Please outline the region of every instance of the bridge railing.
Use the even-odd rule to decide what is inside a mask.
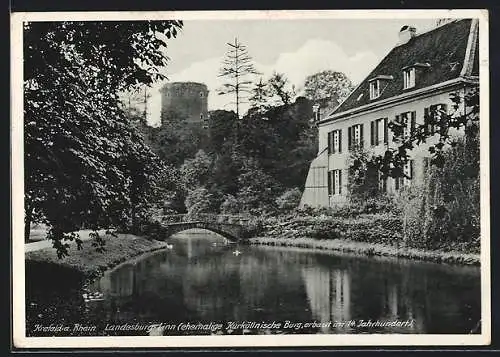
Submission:
[[[184,214],[164,215],[159,217],[161,222],[165,224],[181,223],[186,222],[200,221],[214,223],[219,223],[236,224],[245,225],[250,224],[256,220],[256,218],[251,216],[243,215],[214,214],[202,213],[196,214]]]

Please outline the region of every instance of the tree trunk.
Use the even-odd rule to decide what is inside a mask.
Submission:
[[[25,223],[24,232],[24,239],[25,243],[29,243],[30,235],[30,225],[31,225],[33,209],[32,208],[28,208],[26,211],[24,225]]]

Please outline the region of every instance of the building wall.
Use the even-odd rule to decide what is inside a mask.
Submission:
[[[328,196],[327,176],[328,166],[328,154],[326,150],[322,150],[324,151],[316,157],[312,162],[310,166],[306,180],[305,187],[299,206],[302,207],[306,205],[314,207],[325,207],[329,205]]]
[[[420,98],[414,98],[395,104],[370,111],[366,111],[333,121],[319,124],[319,152],[324,154],[319,155],[313,162],[306,181],[304,193],[300,205],[319,206],[325,207],[346,204],[348,197],[347,189],[348,183],[348,160],[349,156],[348,143],[348,127],[363,123],[363,135],[364,149],[375,154],[383,154],[387,147],[395,147],[392,130],[388,129],[388,144],[380,144],[376,146],[371,146],[371,121],[382,118],[388,118],[388,122],[393,121],[400,113],[416,111],[416,125],[423,124],[425,108],[435,104],[447,104],[449,113],[455,112],[449,94],[458,92],[463,96],[465,89],[457,87],[443,92],[439,92]],[[413,162],[413,176],[411,184],[422,182],[424,178],[424,158],[429,156],[428,149],[429,145],[436,143],[438,133],[433,138],[419,145],[409,153]],[[342,187],[341,194],[328,195],[327,172],[332,170],[342,170]],[[341,153],[328,154],[328,132],[341,129]],[[324,177],[323,188],[320,193],[317,188],[318,184],[313,180],[312,170],[317,170],[320,165],[324,171],[323,176],[317,171],[313,177]],[[387,184],[387,193],[396,194],[394,179],[389,178]],[[464,113],[463,105],[458,112]],[[452,135],[461,135],[456,132]],[[323,156],[327,158],[318,159]]]
[[[208,118],[208,96],[209,92],[206,85],[201,83],[187,82],[176,82],[172,83],[168,83],[161,89],[162,99],[162,109],[161,118],[162,122],[168,119],[168,115],[174,113],[186,119],[187,122],[192,123],[199,123]]]

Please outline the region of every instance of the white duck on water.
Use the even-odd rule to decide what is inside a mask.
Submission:
[[[83,297],[85,302],[95,301],[99,301],[103,300],[103,298],[104,294],[101,292],[89,292],[87,293],[83,293],[82,296]]]
[[[233,251],[233,253],[235,256],[239,256],[241,253],[242,252],[236,249],[237,250]]]

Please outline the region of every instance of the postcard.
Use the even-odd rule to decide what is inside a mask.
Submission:
[[[16,348],[47,348],[198,347],[460,346],[489,345],[491,336],[489,182],[489,103],[488,12],[484,10],[384,10],[107,12],[11,13],[11,71],[13,343]]]

